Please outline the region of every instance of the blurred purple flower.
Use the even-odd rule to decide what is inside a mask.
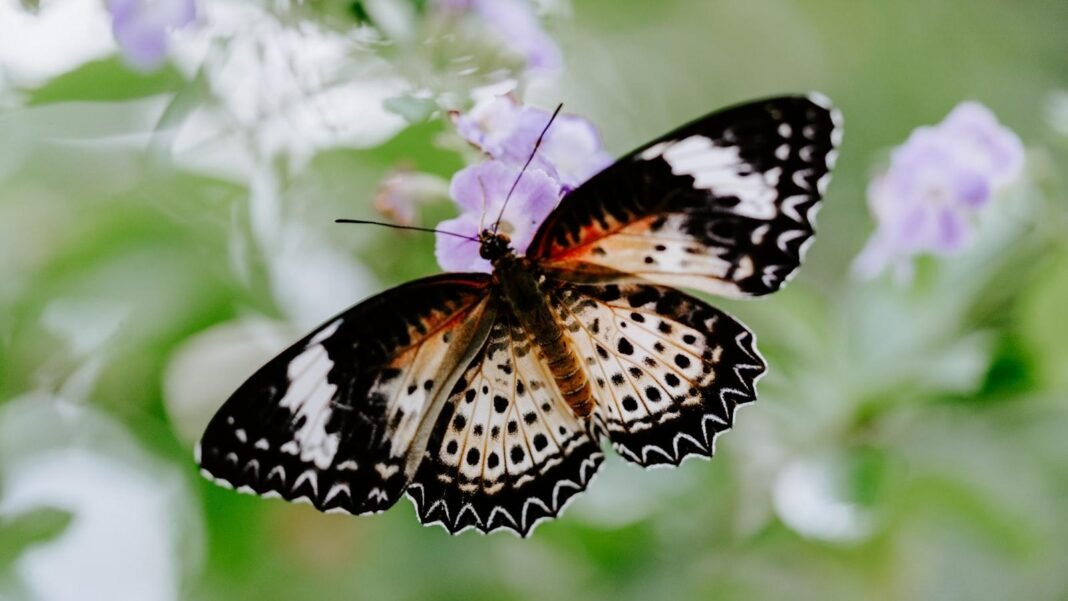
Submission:
[[[957,106],[938,127],[950,137],[956,145],[960,161],[969,164],[988,175],[992,184],[996,187],[1005,185],[1018,177],[1022,170],[1024,159],[1024,148],[1022,142],[1015,133],[999,124],[994,114],[986,107],[978,102],[968,101]]]
[[[427,203],[445,198],[448,194],[448,182],[442,178],[429,174],[416,172],[405,168],[399,168],[389,173],[380,185],[373,203],[375,210],[396,224],[409,226],[416,224],[420,208]]]
[[[517,100],[509,95],[483,97],[479,100],[469,112],[456,114],[454,121],[458,133],[467,141],[493,158],[503,158],[505,145],[509,137],[518,128],[521,107]]]
[[[493,158],[520,167],[526,162],[539,136],[550,119],[552,113],[535,107],[520,105],[512,96],[497,96],[480,100],[470,112],[457,117],[456,126],[460,135]],[[612,157],[603,150],[598,132],[589,121],[575,115],[559,115],[550,127],[532,164],[532,168],[544,171],[559,182],[565,194],[611,163]]]
[[[519,167],[492,160],[468,167],[456,173],[451,182],[450,195],[462,210],[461,216],[438,223],[438,229],[477,238],[482,229],[491,227],[520,171]],[[556,181],[541,170],[528,170],[520,179],[506,207],[498,229],[511,237],[512,247],[517,253],[525,252],[539,225],[555,207],[560,197],[560,188]],[[468,271],[491,272],[491,264],[479,256],[479,242],[437,233],[435,255],[441,267],[447,271]]]
[[[108,9],[112,17],[112,30],[121,52],[128,63],[136,69],[147,71],[157,68],[162,62],[166,55],[169,33],[173,30],[186,26],[195,20],[197,12],[195,0],[108,0]]]
[[[868,188],[869,205],[878,228],[852,266],[861,277],[874,277],[890,266],[901,279],[911,276],[911,259],[922,253],[948,255],[960,252],[968,245],[976,218],[998,189],[1016,178],[1021,171],[1024,157],[1023,145],[1013,132],[1001,126],[989,110],[976,102],[965,102],[954,109],[940,125],[917,128],[903,145],[893,151],[888,169],[873,179]]]
[[[484,21],[500,39],[524,59],[529,69],[555,71],[562,66],[562,56],[558,47],[552,39],[543,29],[533,6],[526,0],[438,0],[438,6],[444,10],[454,12],[468,12],[476,15]]]

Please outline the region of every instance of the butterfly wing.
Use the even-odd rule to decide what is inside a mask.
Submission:
[[[449,274],[419,280],[385,292],[341,313],[269,362],[240,387],[213,417],[196,451],[204,476],[240,491],[307,502],[324,511],[336,510],[357,514],[385,510],[397,500],[415,472],[434,417],[465,365],[483,344],[493,320],[489,276],[482,274]]]
[[[574,495],[583,491],[604,460],[598,442],[606,437],[623,457],[642,466],[677,465],[689,455],[712,456],[716,436],[731,427],[736,407],[755,400],[755,384],[766,368],[756,349],[753,334],[733,318],[693,297],[667,287],[637,284],[588,286],[549,281],[546,295],[566,334],[581,357],[597,403],[591,418],[576,418],[564,400],[540,352],[508,308],[501,307],[486,344],[468,366],[443,407],[421,466],[407,490],[423,523],[441,523],[452,534],[470,528],[486,532],[507,528],[526,537],[540,520],[556,517]]]
[[[578,282],[625,282],[640,278],[660,284],[687,287],[731,297],[759,296],[776,290],[794,273],[813,234],[813,219],[833,166],[841,133],[839,115],[824,98],[798,96],[767,99],[713,113],[669,133],[618,161],[570,193],[540,227],[526,253],[556,278]]]
[[[756,400],[756,383],[767,367],[756,349],[754,334],[731,316],[693,297],[671,288],[644,284],[607,285],[603,286],[560,284],[556,294],[555,308],[573,344],[582,358],[597,402],[596,416],[602,423],[614,448],[627,459],[642,466],[677,465],[689,455],[712,456],[716,436],[731,427],[737,406]]]
[[[425,459],[408,490],[422,523],[440,523],[452,534],[471,527],[486,532],[505,528],[526,537],[542,519],[555,517],[573,495],[584,490],[604,458],[587,421],[576,417],[567,406],[543,359],[513,314],[505,307],[501,307],[486,345],[471,362],[448,399],[430,439]]]

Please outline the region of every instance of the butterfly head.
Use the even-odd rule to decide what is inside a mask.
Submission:
[[[509,236],[500,232],[494,232],[489,229],[485,229],[479,234],[480,250],[480,257],[493,263],[505,256],[512,254],[511,241]]]

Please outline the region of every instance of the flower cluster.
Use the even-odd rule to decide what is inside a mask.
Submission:
[[[959,104],[939,125],[917,128],[903,145],[893,151],[888,169],[872,180],[868,189],[869,206],[877,224],[877,230],[854,263],[854,270],[863,277],[873,277],[892,266],[900,277],[908,277],[911,272],[911,258],[926,253],[949,255],[959,252],[968,245],[976,218],[997,191],[1018,176],[1022,168],[1024,156],[1023,144],[1014,133],[1000,125],[990,110],[975,101]]]
[[[454,119],[458,134],[491,158],[521,167],[530,156],[535,144],[551,118],[551,114],[543,109],[522,105],[510,94],[483,98],[466,114],[459,115]],[[604,151],[597,130],[588,120],[572,115],[561,114],[556,117],[550,129],[546,131],[540,147],[532,162],[533,166],[546,172],[560,183],[565,194],[611,163],[611,156]]]
[[[524,253],[537,229],[563,196],[609,164],[612,158],[603,150],[597,130],[588,120],[572,115],[559,115],[554,120],[549,112],[538,108],[522,105],[511,96],[496,96],[480,100],[469,113],[456,116],[455,123],[459,134],[487,156],[487,161],[467,167],[454,175],[450,188],[450,197],[461,208],[461,216],[439,223],[439,229],[471,238],[466,239],[448,234],[437,234],[436,256],[441,267],[448,271],[491,271],[490,263],[479,256],[479,244],[475,240],[483,229],[491,227],[500,215],[499,231],[509,235],[515,252]],[[543,131],[544,136],[537,152],[531,155]],[[530,166],[520,175],[529,158]]]

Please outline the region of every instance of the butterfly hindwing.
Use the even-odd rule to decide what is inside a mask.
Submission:
[[[422,523],[440,523],[453,534],[470,527],[485,532],[505,528],[526,536],[540,520],[555,517],[573,495],[585,489],[604,457],[583,419],[577,418],[565,403],[539,351],[508,309],[500,308],[486,344],[469,365],[444,406],[430,440],[423,463],[408,490]]]
[[[682,127],[629,154],[570,193],[540,227],[527,253],[557,278],[578,282],[620,282],[640,279],[664,285],[693,288],[730,297],[760,296],[777,290],[794,272],[813,233],[813,219],[827,182],[841,134],[839,114],[821,96],[771,98],[716,112]]]
[[[198,460],[206,477],[244,492],[309,502],[322,511],[337,510],[356,514],[381,511],[395,503],[413,474],[418,458],[410,455],[425,417],[438,409],[439,391],[452,387],[462,368],[488,335],[489,277],[481,274],[450,274],[423,279],[389,290],[340,314],[266,364],[233,394],[211,421],[198,447]]]
[[[627,459],[642,466],[677,465],[688,455],[712,456],[716,435],[730,428],[737,406],[756,400],[755,384],[767,367],[756,350],[753,334],[730,316],[693,297],[667,287],[638,284],[579,286],[563,284],[557,293],[559,317],[585,363],[597,403],[597,416],[603,421],[614,448]]]

